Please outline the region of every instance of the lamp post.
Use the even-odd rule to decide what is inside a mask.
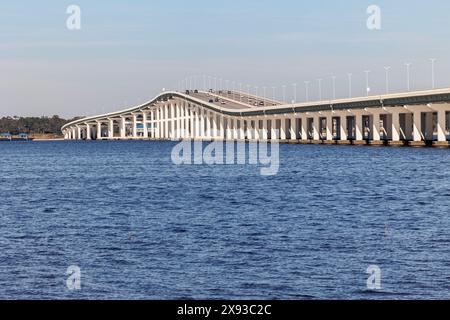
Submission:
[[[310,81],[306,81],[304,82],[305,84],[305,92],[306,102],[309,102],[309,87]]]
[[[410,73],[411,63],[405,63],[406,68],[407,84],[407,91],[409,92],[411,88],[410,87]]]
[[[293,83],[295,84],[292,84],[293,88],[294,102],[295,104],[297,101],[297,83]]]
[[[390,66],[386,66],[388,67],[384,67],[385,71],[386,81],[386,94],[389,94],[389,72],[391,68]]]
[[[319,93],[319,101],[322,101],[322,83],[323,79],[317,79],[318,83]]]
[[[349,94],[349,98],[352,98],[352,73],[348,73],[348,86]]]
[[[336,98],[336,76],[332,76],[331,78],[332,80],[333,96],[333,100],[337,99]]]
[[[239,97],[241,103],[242,101],[242,85],[243,87],[242,83],[239,83]]]
[[[264,86],[263,89],[263,98],[264,108],[266,105],[266,86]]]
[[[429,59],[431,63],[431,69],[432,85],[432,89],[435,89],[435,65],[436,59],[434,58],[430,58],[432,59]]]
[[[367,71],[364,71],[366,75],[366,96],[369,96],[370,91],[371,91],[369,83],[369,75],[371,71],[369,70],[365,70]]]

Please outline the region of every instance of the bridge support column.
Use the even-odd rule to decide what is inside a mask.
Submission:
[[[348,141],[347,121],[347,114],[345,113],[340,116],[340,140],[343,141]]]
[[[124,117],[122,117],[121,122],[121,126],[120,133],[121,139],[125,139],[126,137],[126,118]]]
[[[182,126],[183,128],[183,123],[182,106],[180,102],[176,102],[175,106],[176,108],[176,122],[175,126],[176,128],[176,132],[175,136],[177,140],[181,140],[183,137],[183,131]]]
[[[332,114],[326,116],[326,137],[327,141],[333,141],[333,119]]]
[[[224,123],[224,117],[221,113],[219,116],[219,137],[221,140],[225,140],[226,136],[225,138]]]
[[[415,111],[414,114],[413,119],[414,117],[413,123],[414,121],[413,128],[413,136],[414,142],[421,142],[422,140],[422,129],[421,131],[422,125],[421,112],[419,111]]]
[[[166,131],[167,127],[166,120],[166,106],[162,106],[161,108],[160,121],[161,130],[160,131],[160,139],[164,140],[166,136]]]
[[[180,127],[180,139],[186,139],[186,128],[185,130],[186,125],[186,121],[184,104],[182,102],[179,106],[180,114],[180,123],[179,121]]]
[[[427,112],[426,114],[425,112],[425,117],[426,121],[425,126],[426,127],[425,134],[426,140],[430,141],[433,140],[433,118],[433,112]]]
[[[164,123],[164,106],[161,106],[159,110],[159,121],[158,125],[159,129],[159,135],[158,139],[162,140],[163,138],[164,140],[164,132],[165,128]]]
[[[376,112],[375,112],[373,113],[372,114],[372,140],[376,142],[378,142],[381,140],[380,135],[380,113]]]
[[[108,139],[112,140],[114,137],[114,120],[110,119],[109,118],[108,131]]]
[[[252,119],[248,119],[247,121],[246,119],[246,125],[247,123],[245,134],[247,138],[248,141],[254,140],[253,136],[254,132]]]
[[[163,138],[166,140],[169,139],[169,106],[167,103],[164,107],[164,117],[163,115],[164,123],[164,134]]]
[[[201,108],[200,111],[200,137],[203,141],[206,137],[206,130],[205,125],[207,121],[207,114],[205,109],[203,108]]]
[[[165,127],[166,129],[165,120],[165,108],[163,105],[160,110],[160,118],[159,122],[160,128],[160,132],[159,139],[164,139],[165,137]]]
[[[173,103],[169,105],[170,111],[170,124],[169,128],[170,132],[169,136],[170,140],[175,141],[177,138],[177,120],[178,122],[177,116],[177,112],[176,107],[177,109],[177,104],[175,103]]]
[[[101,122],[97,122],[97,132],[96,139],[98,140],[102,140],[102,124]]]
[[[411,113],[406,113],[405,116],[405,136],[406,140],[413,140],[413,114]]]
[[[263,119],[262,122],[262,140],[267,141],[268,139],[268,121],[270,121],[271,120]]]
[[[192,133],[192,139],[197,139],[199,134],[199,128],[200,126],[198,122],[198,118],[197,107],[192,106],[191,112],[192,114],[192,129],[191,127]]]
[[[171,140],[173,139],[174,127],[174,121],[172,104],[168,104],[167,109],[166,121],[167,127],[167,131],[166,138],[167,140]]]
[[[276,119],[272,119],[271,122],[271,140],[278,140],[280,136],[280,131],[281,130],[277,129],[277,123]]]
[[[445,142],[447,141],[446,132],[446,110],[438,110],[438,121],[437,125],[438,135],[438,141],[441,142]]]
[[[364,140],[363,137],[363,117],[362,113],[358,112],[355,112],[355,121],[356,141],[361,142]]]
[[[279,134],[281,142],[282,141],[286,141],[287,137],[287,132],[286,128],[287,128],[286,124],[287,120],[286,118],[282,118],[280,121],[280,134]]]
[[[133,135],[133,139],[136,139],[137,137],[137,115],[135,114],[132,115],[133,123],[132,133]]]
[[[206,136],[207,140],[211,140],[212,139],[211,128],[211,114],[208,109],[207,111],[206,109],[206,115],[205,113],[206,119]]]
[[[217,114],[213,112],[211,113],[212,129],[212,133],[211,135],[212,139],[217,139],[219,137],[217,121]]]
[[[224,117],[224,122],[225,136],[225,140],[231,140],[232,138],[231,120],[230,118],[226,117]],[[225,122],[226,120],[226,124],[225,126]]]
[[[320,123],[319,125],[320,119],[320,115],[318,114],[314,114],[313,119],[313,140],[316,141],[316,142],[321,140],[320,131]]]
[[[161,135],[161,109],[159,106],[155,111],[156,119],[154,131],[155,133],[155,137],[156,139],[160,139]]]
[[[91,129],[90,124],[86,123],[86,140],[91,140]]]
[[[261,134],[260,122],[259,118],[256,118],[254,122],[254,133],[253,135],[255,140],[257,140],[257,141],[261,140]]]
[[[196,139],[202,139],[202,111],[199,106],[198,108],[197,106],[196,111],[196,124],[197,122],[196,129],[197,129],[196,134]]]
[[[291,117],[293,118],[290,118],[290,141],[296,141],[297,139],[297,119],[295,117]]]
[[[393,142],[397,142],[400,141],[400,113],[395,111],[393,112],[392,113],[392,140]]]
[[[77,126],[77,139],[80,140],[82,139],[82,135],[81,128],[80,126]]]
[[[143,111],[142,113],[143,127],[143,137],[144,139],[148,139],[148,125],[147,120],[148,122],[147,116],[147,112]]]
[[[181,106],[182,124],[181,122],[182,134],[182,139],[187,139],[188,137],[188,130],[187,130],[189,126],[188,121],[189,121],[187,113],[187,109],[184,103],[184,101]]]
[[[307,118],[306,116],[302,116],[301,119],[301,140],[305,142],[308,140],[307,125]]]
[[[233,126],[234,126],[233,134],[234,132],[234,140],[239,140],[239,136],[240,132],[239,128],[240,122],[236,117],[234,120]]]
[[[241,118],[239,122],[239,138],[237,139],[244,140],[245,140],[245,120],[244,120]]]

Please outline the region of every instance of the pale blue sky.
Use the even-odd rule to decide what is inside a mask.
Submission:
[[[442,0],[419,1],[351,0],[281,1],[254,0],[232,1],[181,0],[167,1],[56,1],[18,1],[0,4],[0,115],[49,115],[58,114],[63,116],[88,115],[115,110],[147,100],[165,88],[178,88],[179,81],[191,75],[210,75],[254,86],[277,86],[277,94],[281,97],[281,85],[288,85],[288,99],[292,98],[291,83],[298,83],[298,101],[304,100],[304,81],[311,80],[310,97],[318,97],[316,78],[323,78],[324,98],[331,97],[331,75],[337,76],[337,97],[346,97],[348,90],[347,73],[353,73],[353,91],[355,95],[364,95],[365,81],[364,70],[371,70],[371,87],[374,93],[384,93],[384,66],[391,66],[391,90],[396,91],[406,90],[406,60],[413,63],[411,84],[413,89],[423,89],[431,86],[430,58],[437,58],[436,73],[437,87],[450,87],[450,22],[448,18],[450,2]],[[82,12],[82,30],[70,32],[66,27],[66,7],[72,4],[80,5]],[[382,31],[369,31],[366,27],[366,8],[372,4],[381,6]]]

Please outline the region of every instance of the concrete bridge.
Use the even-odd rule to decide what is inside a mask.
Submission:
[[[287,143],[300,143],[358,145],[429,146],[449,147],[450,105],[450,88],[375,96],[304,103],[286,104],[234,91],[187,91],[182,93],[173,91],[163,92],[149,102],[129,109],[81,119],[61,127],[66,140],[125,140],[129,139],[170,140],[190,139],[203,140],[267,141],[276,140]]]

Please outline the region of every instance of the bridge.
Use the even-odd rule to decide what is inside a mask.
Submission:
[[[450,101],[450,88],[323,101],[289,104],[236,91],[210,91],[193,90],[182,92],[171,91],[163,92],[150,101],[132,108],[77,120],[63,126],[62,131],[66,140],[173,140],[190,139],[210,141],[214,140],[249,141],[276,141],[284,143],[362,145],[425,146],[449,147]]]

